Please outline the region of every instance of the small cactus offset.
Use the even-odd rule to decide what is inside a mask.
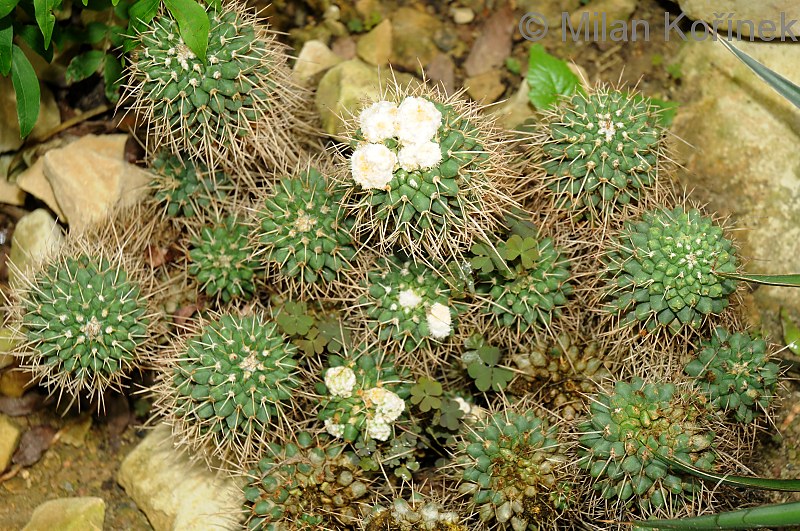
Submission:
[[[638,202],[656,183],[664,129],[658,124],[658,112],[645,98],[623,91],[600,87],[586,93],[579,91],[553,111],[545,122],[547,140],[542,146],[545,160],[541,164],[546,175],[543,180],[552,194],[556,208],[564,209],[574,214],[583,213],[592,218],[606,218],[617,213],[625,205]]]
[[[739,265],[732,243],[710,217],[705,216],[697,209],[686,209],[680,206],[670,210],[662,207],[643,213],[641,218],[627,222],[616,242],[606,249],[602,257],[605,267],[605,277],[610,282],[605,292],[608,311],[619,316],[623,325],[639,323],[649,332],[664,327],[675,333],[700,327],[707,317],[719,314],[729,306],[729,296],[737,289],[737,281],[717,275],[720,273],[735,273]]]
[[[559,441],[557,427],[529,411],[500,410],[465,431],[456,461],[463,467],[459,492],[470,495],[469,503],[480,519],[492,529],[519,531],[553,525],[561,511],[567,509],[568,498],[563,494],[569,490],[561,473],[567,458]]]
[[[457,511],[446,510],[444,504],[413,493],[410,502],[403,498],[397,497],[392,498],[391,503],[374,505],[364,519],[363,524],[363,531],[468,531],[464,517]]]
[[[283,279],[292,293],[301,295],[307,293],[328,294],[344,272],[348,271],[356,254],[356,250],[349,232],[351,220],[344,218],[337,204],[338,195],[329,191],[327,178],[315,168],[310,167],[293,175],[279,180],[273,193],[263,200],[263,204],[257,211],[251,244],[255,255],[267,265],[274,264],[277,268],[279,277]]]
[[[323,436],[313,437],[304,431],[296,436],[297,441],[284,444],[267,443],[262,450],[263,454],[256,467],[248,473],[249,483],[244,487],[246,528],[255,531],[307,531],[343,529],[358,522],[357,505],[367,497],[371,483],[358,465],[358,458],[341,443],[332,443]]]
[[[710,341],[703,341],[695,357],[685,366],[685,372],[695,379],[695,385],[706,394],[712,405],[732,414],[737,422],[748,423],[753,422],[758,416],[769,413],[772,401],[776,396],[780,367],[769,360],[770,355],[766,341],[745,332],[732,333],[721,327],[714,330]]]
[[[214,205],[225,199],[230,183],[222,171],[210,172],[202,162],[195,163],[162,150],[154,158],[150,165],[155,175],[151,185],[157,202],[163,206],[164,212],[168,217],[178,217],[191,218],[214,212]]]
[[[201,288],[207,295],[218,298],[226,304],[234,299],[248,300],[253,297],[255,290],[255,278],[260,268],[259,262],[251,258],[251,254],[247,248],[249,230],[247,225],[241,223],[233,216],[226,218],[214,227],[205,226],[200,229],[200,233],[192,238],[192,248],[189,252],[188,274],[199,283]]]
[[[598,394],[590,400],[590,418],[579,425],[580,441],[578,465],[589,473],[594,480],[594,489],[602,499],[621,507],[638,509],[642,515],[680,513],[688,506],[696,505],[702,487],[696,479],[682,476],[672,472],[667,464],[657,458],[656,453],[710,471],[716,461],[715,434],[711,427],[712,409],[704,397],[688,386],[678,386],[672,383],[652,383],[635,376],[630,382],[617,381],[612,392]]]
[[[432,89],[422,88],[412,94],[395,86],[386,99],[369,104],[349,126],[348,137],[354,152],[340,162],[341,170],[337,175],[337,183],[344,193],[341,203],[355,219],[354,234],[372,248],[386,253],[398,247],[413,260],[436,264],[461,256],[476,239],[486,240],[491,233],[502,225],[502,215],[515,205],[508,195],[515,171],[509,163],[501,138],[487,118],[455,97],[447,98]]]
[[[301,383],[295,354],[297,349],[276,331],[276,325],[260,315],[235,316],[224,314],[199,328],[198,333],[176,344],[174,355],[167,358],[156,393],[156,409],[166,417],[178,439],[192,448],[205,450],[206,457],[212,455],[224,458],[234,458],[240,463],[256,459],[262,442],[287,429],[285,416],[295,405],[295,390]]]

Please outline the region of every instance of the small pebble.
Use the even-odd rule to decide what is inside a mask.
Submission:
[[[455,23],[460,25],[467,24],[471,23],[474,19],[475,15],[472,9],[467,7],[455,7],[450,10],[450,13]]]

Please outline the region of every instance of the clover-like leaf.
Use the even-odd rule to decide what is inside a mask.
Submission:
[[[315,324],[314,318],[308,315],[306,304],[303,302],[285,301],[282,309],[275,319],[277,324],[285,335],[298,335],[305,336]]]
[[[427,412],[433,409],[439,409],[442,404],[441,396],[443,392],[441,383],[425,378],[421,378],[415,385],[410,388],[411,395],[410,399],[413,404],[417,405],[421,412]]]
[[[304,339],[298,339],[293,342],[303,351],[306,356],[310,356],[314,354],[321,354],[324,352],[325,348],[328,343],[328,339],[322,335],[317,327],[314,327],[309,330]]]
[[[460,407],[458,401],[451,399],[444,399],[439,410],[438,425],[452,431],[456,431],[459,427],[461,419],[464,417],[464,412]]]
[[[505,249],[505,258],[508,260],[513,260],[519,257],[523,267],[529,269],[534,267],[539,256],[538,247],[538,243],[534,238],[530,237],[523,238],[517,234],[513,234],[507,241]]]
[[[476,387],[483,392],[492,389],[495,391],[500,391],[506,387],[513,377],[515,373],[508,369],[496,366],[501,357],[501,352],[499,348],[488,345],[483,345],[475,351],[478,358],[467,365],[467,373],[474,379]]]
[[[348,347],[352,345],[352,339],[350,330],[342,325],[341,321],[333,316],[320,321],[317,325],[320,337],[324,338],[326,347],[330,353],[339,353],[344,347]]]

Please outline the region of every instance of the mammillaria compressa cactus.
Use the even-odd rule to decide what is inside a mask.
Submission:
[[[156,200],[163,205],[165,214],[171,217],[181,216],[189,218],[215,211],[211,205],[225,197],[228,186],[228,180],[222,171],[209,171],[202,162],[195,163],[164,151],[160,151],[154,158],[150,165],[155,174],[151,187],[154,191]]]
[[[378,250],[388,251],[398,245],[411,259],[432,262],[441,262],[461,255],[478,238],[485,240],[500,223],[501,215],[514,204],[507,195],[511,180],[516,174],[509,164],[499,136],[488,119],[456,98],[448,99],[430,89],[421,88],[418,93],[408,94],[396,86],[393,93],[363,109],[347,133],[354,151],[342,164],[337,180],[344,193],[341,203],[355,218],[354,233]]]
[[[737,288],[736,280],[721,276],[716,273],[736,273],[738,262],[732,242],[724,236],[722,228],[698,210],[680,206],[670,210],[662,207],[646,212],[640,218],[627,222],[616,242],[607,249],[603,257],[606,267],[608,310],[619,314],[624,324],[641,322],[648,331],[664,326],[673,332],[699,327],[707,316],[721,313],[729,304],[728,298]]]
[[[380,504],[373,507],[370,512],[365,518],[363,524],[363,531],[467,531],[467,527],[463,523],[464,519],[455,511],[445,511],[443,504],[436,501],[412,495],[411,503],[402,498],[394,497],[388,507]]]
[[[695,385],[706,394],[713,405],[733,414],[737,421],[747,423],[752,422],[758,415],[769,411],[770,405],[775,396],[780,370],[779,366],[769,360],[769,353],[766,341],[752,336],[745,332],[732,333],[721,327],[717,327],[712,334],[711,340],[702,342],[695,358],[686,365],[685,372],[695,378]]]

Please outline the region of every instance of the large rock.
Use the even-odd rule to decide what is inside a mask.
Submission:
[[[43,171],[51,186],[56,199],[71,230],[80,231],[104,218],[109,210],[116,205],[133,203],[145,195],[152,177],[149,173],[124,161],[124,151],[127,135],[87,135],[64,147],[48,151],[43,158]]]
[[[392,53],[392,37],[393,33],[391,20],[385,19],[366,34],[360,38],[357,44],[357,52],[359,57],[367,63],[377,66],[383,66],[387,65]]]
[[[358,111],[363,101],[369,99],[378,99],[382,93],[381,87],[385,87],[395,79],[401,86],[416,82],[414,77],[407,74],[393,72],[388,69],[379,69],[369,65],[358,59],[353,59],[339,64],[329,70],[323,77],[318,87],[316,95],[316,105],[321,117],[324,131],[332,135],[340,135],[343,131],[343,118],[347,119]]]
[[[709,203],[709,208],[724,215],[732,215],[738,229],[734,234],[742,247],[742,255],[750,259],[745,268],[754,273],[794,273],[800,271],[800,170],[800,112],[771,89],[719,43],[711,41],[689,41],[677,59],[683,66],[683,92],[675,98],[686,103],[679,111],[673,126],[674,135],[684,140],[674,142],[674,156],[686,169],[680,173],[689,189],[696,189],[694,196]],[[794,47],[774,43],[742,42],[736,44],[744,51],[796,83],[800,83],[800,59]],[[800,308],[800,290],[760,287],[756,292],[756,300],[763,306],[782,301]]]
[[[191,462],[186,455],[178,452],[173,448],[169,427],[161,424],[141,442],[122,462],[117,478],[127,493],[147,516],[155,531],[202,531],[213,529],[218,531],[239,529],[241,525],[238,520],[244,500],[241,491],[231,479],[214,474],[200,462]]]
[[[44,209],[38,209],[20,218],[13,234],[9,260],[14,264],[9,269],[9,281],[14,286],[18,280],[17,272],[23,272],[28,268],[34,268],[49,255],[57,251],[64,239],[62,231],[50,213]]]
[[[702,20],[711,25],[716,24],[721,29],[723,33],[727,32],[729,17],[735,34],[739,30],[744,37],[752,35],[759,38],[770,39],[781,37],[781,17],[787,24],[792,20],[800,20],[800,3],[794,0],[678,0],[681,10],[689,17],[696,20]],[[794,34],[800,38],[800,22],[791,28]],[[754,30],[752,33],[748,21],[753,23]],[[789,38],[788,34],[783,37]]]
[[[342,61],[342,59],[330,50],[324,42],[317,40],[310,40],[304,43],[293,69],[293,77],[300,83],[306,85],[311,84],[317,75],[324,72]]]
[[[437,53],[437,47],[434,39],[441,26],[441,22],[435,17],[421,10],[409,7],[402,7],[396,11],[392,17],[393,38],[391,63],[409,71],[418,72],[421,67],[426,67]]]
[[[22,531],[103,531],[105,511],[105,502],[99,497],[76,497],[56,499],[45,502],[35,509],[31,519]]]
[[[20,136],[16,105],[16,97],[11,78],[7,77],[0,77],[0,153],[18,150],[22,145],[24,140]],[[31,133],[33,137],[51,130],[60,124],[60,112],[52,94],[46,87],[41,86],[41,99],[39,117],[36,124]]]
[[[21,434],[21,429],[6,416],[0,413],[0,473],[6,469],[11,462],[13,455],[16,450]]]
[[[65,220],[65,217],[59,206],[53,191],[52,187],[44,174],[44,161],[41,156],[29,167],[19,175],[17,177],[17,184],[21,189],[37,198],[45,203],[61,220]]]
[[[634,12],[637,6],[638,0],[594,0],[590,3],[572,12],[570,16],[570,23],[573,28],[579,28],[583,16],[588,14],[588,27],[593,28],[595,23],[601,24],[601,15],[604,15],[610,27],[613,21],[620,20],[627,21]]]

